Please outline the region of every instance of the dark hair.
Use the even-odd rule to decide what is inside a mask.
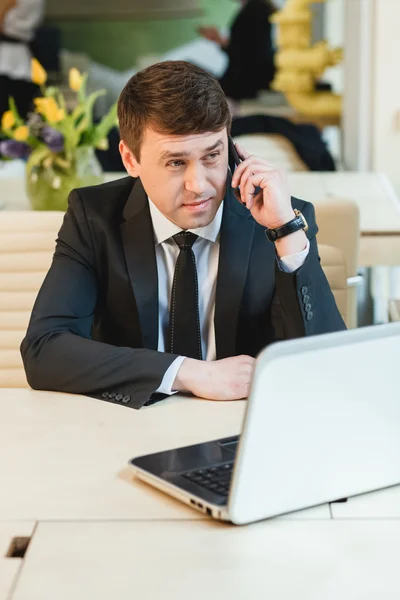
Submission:
[[[185,61],[165,61],[151,66],[133,76],[125,86],[118,100],[118,114],[121,139],[125,142],[138,160],[140,160],[140,153],[145,127],[150,126],[157,132],[176,135],[183,135],[213,131],[219,131],[226,127],[229,133],[231,125],[231,116],[225,95],[217,79],[201,68]]]

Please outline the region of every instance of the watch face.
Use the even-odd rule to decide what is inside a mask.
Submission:
[[[294,210],[294,211],[297,217],[301,219],[302,223],[302,227],[305,232],[308,230],[308,224],[302,212],[297,209]]]

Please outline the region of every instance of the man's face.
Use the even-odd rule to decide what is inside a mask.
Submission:
[[[134,157],[123,141],[120,144],[120,151],[125,167],[131,176],[140,178],[147,194],[151,200],[166,217],[182,229],[193,229],[206,226],[213,220],[225,194],[228,164],[228,141],[226,128],[218,132],[187,135],[169,135],[157,133],[150,128],[146,128],[141,149],[140,164]]]

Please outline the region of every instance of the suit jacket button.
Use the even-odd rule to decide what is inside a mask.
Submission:
[[[118,394],[115,396],[115,400],[119,402],[123,399],[123,394]]]
[[[114,399],[116,396],[117,395],[116,392],[111,392],[108,397],[110,398],[108,399]]]
[[[308,303],[310,299],[309,294],[308,296],[307,294],[303,296],[303,303],[306,304]]]
[[[304,286],[301,288],[301,292],[304,297],[307,294],[308,290],[309,289],[305,286]]]
[[[309,311],[308,313],[307,311],[307,315],[306,317],[307,321],[310,321],[313,317],[313,312]]]
[[[311,312],[312,307],[310,303],[309,303],[305,305],[305,309],[307,313]]]
[[[124,396],[122,400],[123,403],[129,403],[131,399],[132,398],[128,395],[126,396]]]
[[[102,398],[108,398],[109,396],[109,392],[107,391],[103,393],[102,394]]]

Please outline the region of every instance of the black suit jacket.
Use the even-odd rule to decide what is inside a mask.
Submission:
[[[154,393],[176,356],[158,352],[158,283],[153,228],[146,194],[140,181],[129,177],[104,185],[74,190],[70,196],[68,209],[58,236],[53,262],[36,300],[26,336],[20,346],[28,381],[33,388],[83,394],[132,407],[138,408],[158,397]],[[242,354],[256,356],[262,348],[274,341],[343,329],[344,325],[319,261],[315,236],[317,231],[312,204],[293,198],[293,206],[302,210],[309,223],[310,253],[304,265],[294,274],[283,273],[278,267],[274,245],[266,240],[264,230],[236,199],[228,182],[221,228],[219,266],[217,280],[215,318],[217,359]]]

